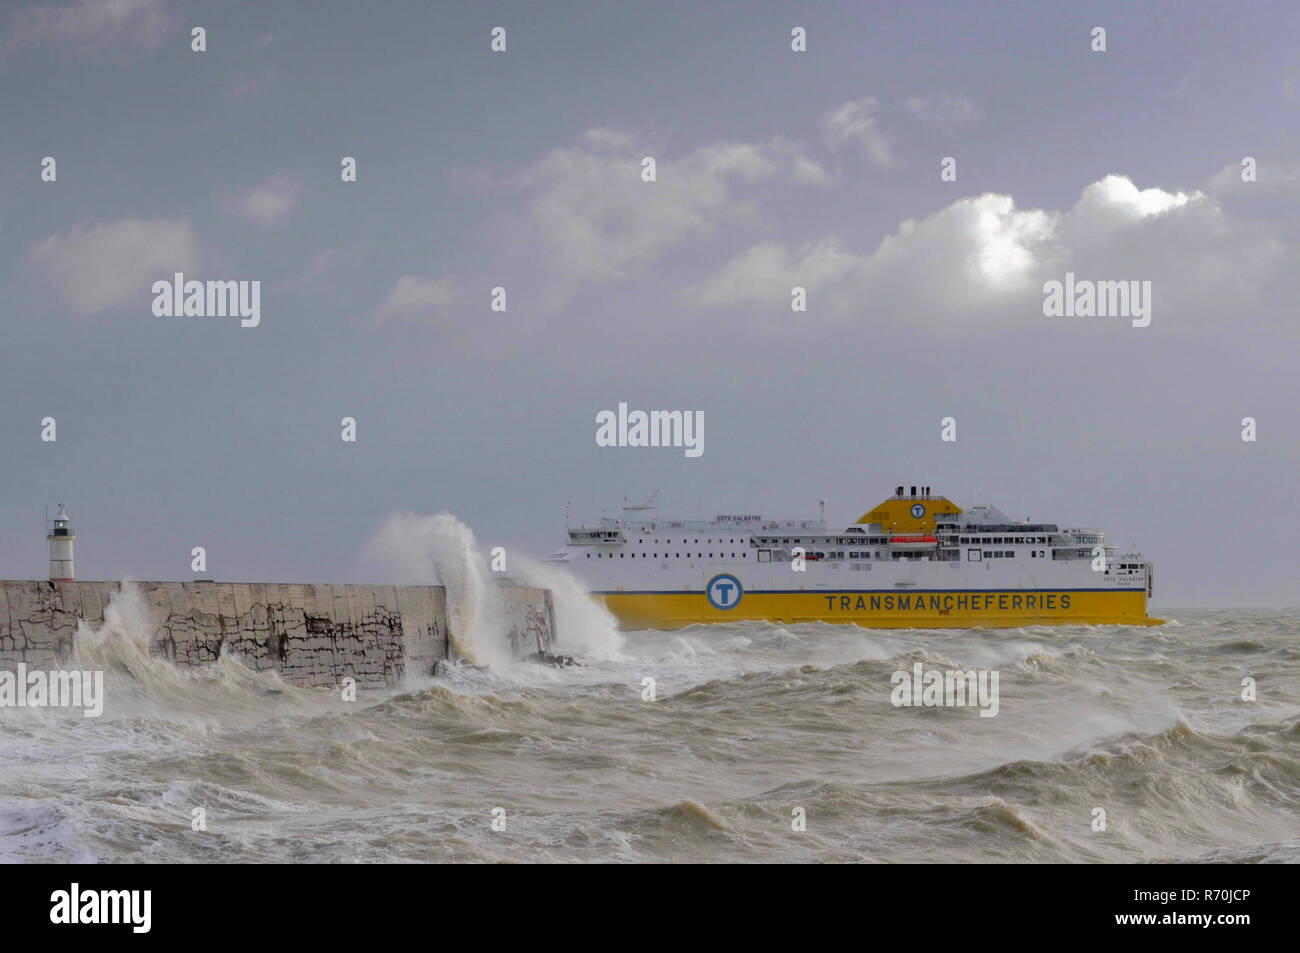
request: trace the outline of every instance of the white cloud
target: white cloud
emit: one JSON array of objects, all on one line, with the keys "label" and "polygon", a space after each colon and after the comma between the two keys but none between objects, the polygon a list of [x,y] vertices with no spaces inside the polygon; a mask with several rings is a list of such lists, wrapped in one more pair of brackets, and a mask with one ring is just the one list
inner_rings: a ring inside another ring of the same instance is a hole
[{"label": "white cloud", "polygon": [[814,290],[832,286],[845,280],[858,263],[858,256],[843,248],[834,238],[806,245],[793,254],[780,241],[766,241],[752,247],[732,260],[716,275],[688,291],[688,298],[698,305],[733,305],[752,301],[789,302],[792,287],[799,286]]},{"label": "white cloud", "polygon": [[801,155],[795,157],[792,161],[791,176],[792,180],[800,184],[819,186],[831,185],[832,179],[822,165],[807,157]]},{"label": "white cloud", "polygon": [[929,311],[968,317],[973,309],[994,300],[1002,300],[1034,287],[1037,270],[1049,263],[1058,252],[1058,217],[1050,211],[1017,209],[1011,196],[988,193],[959,200],[921,221],[905,220],[894,234],[885,238],[861,263],[853,278],[857,289],[871,289],[870,294],[929,304]]},{"label": "white cloud", "polygon": [[1132,221],[1162,214],[1204,198],[1202,193],[1169,192],[1158,188],[1139,190],[1129,177],[1111,174],[1086,187],[1074,210],[1075,216],[1094,215],[1104,218],[1112,216],[1125,220]]},{"label": "white cloud", "polygon": [[264,225],[277,225],[286,219],[295,206],[302,191],[302,185],[297,179],[282,175],[275,175],[237,199],[227,203],[229,209],[246,218]]},{"label": "white cloud", "polygon": [[[664,155],[662,150],[638,144],[634,135],[614,129],[593,129],[582,135],[573,146],[557,149],[506,180],[506,184],[530,194],[521,214],[509,215],[503,231],[521,242],[546,248],[563,297],[579,283],[624,278],[676,245],[712,234],[722,222],[749,217],[754,209],[747,190],[764,181],[779,180],[804,185],[823,185],[830,181],[824,169],[795,142],[778,138],[765,144],[726,142],[701,147],[677,159]],[[656,157],[656,182],[644,182],[641,177],[643,156]]]},{"label": "white cloud", "polygon": [[83,48],[126,44],[142,49],[156,49],[179,23],[179,17],[168,10],[167,0],[77,0],[71,3],[33,5],[10,14],[9,42],[22,47],[47,40]]},{"label": "white cloud", "polygon": [[86,315],[140,301],[147,310],[152,282],[171,278],[176,271],[193,272],[199,268],[199,246],[187,220],[125,220],[92,226],[79,224],[66,232],[52,235],[32,246],[28,256],[59,288],[73,313]]},{"label": "white cloud", "polygon": [[829,144],[833,147],[848,143],[859,145],[868,158],[882,169],[895,165],[888,140],[877,124],[876,114],[880,102],[874,97],[864,97],[827,110],[822,117],[823,131]]},{"label": "white cloud", "polygon": [[595,149],[606,149],[626,151],[634,147],[636,139],[630,132],[609,127],[598,127],[586,131],[580,136],[578,141],[585,146]]},{"label": "white cloud", "polygon": [[727,304],[788,302],[791,286],[801,286],[842,308],[850,308],[858,292],[873,294],[909,275],[917,276],[916,291],[925,294],[951,294],[967,301],[1027,285],[1036,264],[1046,258],[1055,237],[1055,222],[1049,212],[1016,209],[1010,196],[987,194],[958,200],[923,221],[905,220],[869,254],[854,253],[832,238],[807,244],[792,255],[780,241],[763,242],[740,254],[715,275],[688,290],[688,298],[700,304]]},{"label": "white cloud", "polygon": [[389,292],[374,314],[376,324],[383,324],[394,320],[415,322],[436,320],[446,316],[460,296],[453,282],[448,278],[433,279],[419,276],[408,275],[401,278]]},{"label": "white cloud", "polygon": [[1242,179],[1242,166],[1240,160],[1229,163],[1207,182],[1207,189],[1219,200],[1236,205],[1258,206],[1263,214],[1295,216],[1300,207],[1300,162],[1266,155],[1256,157],[1255,180],[1248,182]]},{"label": "white cloud", "polygon": [[831,239],[810,243],[793,253],[781,242],[762,242],[741,253],[712,276],[687,290],[687,299],[706,306],[753,305],[788,308],[790,287],[804,285],[815,305],[846,317],[870,308],[873,314],[933,326],[989,326],[1041,317],[1042,283],[1071,271],[1087,279],[1153,281],[1160,318],[1171,325],[1194,323],[1193,311],[1206,321],[1216,310],[1239,311],[1266,297],[1269,282],[1286,271],[1284,258],[1293,256],[1269,224],[1231,216],[1207,193],[1137,188],[1128,177],[1108,176],[1086,187],[1075,204],[1065,210],[1019,209],[1011,196],[991,193],[959,199],[922,220],[906,220],[868,252],[854,251]]},{"label": "white cloud", "polygon": [[926,96],[911,96],[904,103],[913,117],[920,120],[945,125],[952,125],[976,122],[982,117],[982,111],[971,99],[945,92]]}]

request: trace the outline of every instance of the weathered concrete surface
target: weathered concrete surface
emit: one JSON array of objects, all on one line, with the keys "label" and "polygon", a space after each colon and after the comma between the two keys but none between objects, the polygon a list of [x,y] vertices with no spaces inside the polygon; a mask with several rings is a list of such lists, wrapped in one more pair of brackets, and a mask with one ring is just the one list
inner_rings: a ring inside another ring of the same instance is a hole
[{"label": "weathered concrete surface", "polygon": [[[133,582],[148,608],[149,652],[184,667],[214,663],[223,652],[238,655],[244,664],[258,671],[276,670],[287,683],[305,686],[335,686],[346,675],[360,683],[393,685],[406,674],[430,674],[437,661],[448,657],[449,639],[445,589],[438,587],[194,582]],[[81,618],[98,628],[120,584],[109,582],[0,581],[0,669],[12,669],[21,661],[30,667],[55,668],[71,660],[74,633]],[[517,587],[500,590],[513,628],[508,637],[517,655],[549,649],[554,632],[554,613],[549,590]]]},{"label": "weathered concrete surface", "polygon": [[501,592],[506,614],[511,626],[509,637],[512,654],[518,659],[538,652],[547,653],[551,651],[556,630],[552,597],[549,590],[520,587],[502,587]]}]

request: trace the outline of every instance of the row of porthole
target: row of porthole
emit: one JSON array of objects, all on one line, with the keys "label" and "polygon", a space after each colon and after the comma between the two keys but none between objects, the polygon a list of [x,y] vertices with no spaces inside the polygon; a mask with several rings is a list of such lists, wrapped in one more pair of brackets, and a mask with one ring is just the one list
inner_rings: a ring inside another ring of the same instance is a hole
[{"label": "row of porthole", "polygon": [[[747,558],[747,554],[742,552],[738,557],[735,552],[731,552],[730,558]],[[706,558],[703,553],[697,553],[695,558]],[[672,555],[676,558],[681,558],[682,553],[676,553]],[[727,554],[719,553],[717,558],[725,558]],[[659,559],[659,553],[654,553],[651,558]],[[606,554],[597,553],[597,558],[602,558]],[[641,553],[640,558],[647,558],[646,553]],[[714,558],[714,553],[709,553],[707,558]],[[625,553],[619,553],[619,558],[624,558]],[[590,558],[592,553],[587,553],[585,558]],[[690,559],[690,553],[685,553],[686,557]],[[632,558],[636,558],[638,554],[632,554]],[[667,558],[669,554],[665,553],[663,558]],[[612,559],[614,554],[608,554]]]},{"label": "row of porthole", "polygon": [[[647,540],[641,539],[637,540],[639,545],[644,544]],[[729,542],[733,544],[736,543],[736,539],[730,539]],[[671,540],[663,540],[663,542],[671,542]],[[654,540],[651,542],[658,542],[658,540]],[[683,543],[687,542],[683,539]]]}]

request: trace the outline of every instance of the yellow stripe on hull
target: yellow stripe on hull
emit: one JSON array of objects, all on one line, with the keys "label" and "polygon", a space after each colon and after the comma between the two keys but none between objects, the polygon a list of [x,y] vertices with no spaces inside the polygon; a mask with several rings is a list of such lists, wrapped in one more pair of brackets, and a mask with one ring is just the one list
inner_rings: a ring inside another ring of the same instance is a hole
[{"label": "yellow stripe on hull", "polygon": [[873,628],[939,628],[1016,627],[1032,625],[1160,625],[1166,620],[1147,616],[1145,591],[1059,590],[966,592],[901,590],[896,592],[819,591],[783,592],[746,592],[738,604],[727,610],[715,608],[703,592],[618,592],[596,593],[626,629],[675,629],[694,624],[759,620],[783,623],[817,622],[858,625]]}]

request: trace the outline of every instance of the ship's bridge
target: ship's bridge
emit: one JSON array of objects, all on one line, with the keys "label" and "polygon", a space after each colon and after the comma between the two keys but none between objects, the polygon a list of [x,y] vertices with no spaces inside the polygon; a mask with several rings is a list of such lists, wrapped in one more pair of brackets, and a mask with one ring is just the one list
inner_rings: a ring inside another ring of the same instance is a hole
[{"label": "ship's bridge", "polygon": [[574,545],[586,545],[620,543],[625,541],[626,537],[621,526],[616,524],[608,523],[597,526],[581,526],[568,529],[570,543]]}]

